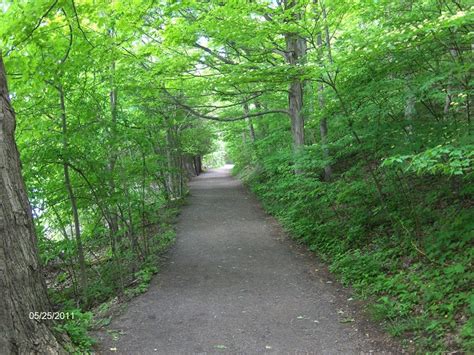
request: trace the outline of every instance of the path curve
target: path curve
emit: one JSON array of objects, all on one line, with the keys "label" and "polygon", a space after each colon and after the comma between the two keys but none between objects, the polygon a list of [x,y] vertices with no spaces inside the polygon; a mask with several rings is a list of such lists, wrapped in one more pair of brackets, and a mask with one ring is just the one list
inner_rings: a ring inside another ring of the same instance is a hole
[{"label": "path curve", "polygon": [[[101,337],[101,353],[140,354],[214,353],[283,353],[314,354],[388,353],[390,349],[386,337],[375,329],[373,324],[358,320],[361,315],[347,293],[310,254],[287,239],[274,219],[263,212],[255,198],[247,192],[240,182],[230,175],[230,166],[207,172],[191,181],[189,202],[182,210],[177,227],[177,242],[170,252],[166,265],[153,281],[148,292],[132,300],[127,310],[113,321],[108,329],[122,333],[118,340],[114,340],[104,332]],[[345,323],[354,317],[357,321]]]}]

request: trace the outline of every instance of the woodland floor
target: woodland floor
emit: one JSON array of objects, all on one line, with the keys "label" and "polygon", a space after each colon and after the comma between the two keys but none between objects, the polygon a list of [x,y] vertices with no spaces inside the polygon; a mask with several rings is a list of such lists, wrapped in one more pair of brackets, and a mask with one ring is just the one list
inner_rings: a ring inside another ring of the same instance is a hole
[{"label": "woodland floor", "polygon": [[[177,227],[177,243],[170,251],[164,267],[151,283],[149,291],[131,301],[128,308],[99,334],[99,353],[147,354],[204,353],[310,353],[325,354],[348,353],[400,353],[399,349],[388,336],[381,332],[379,325],[368,320],[363,311],[363,303],[352,300],[350,292],[334,280],[325,267],[310,253],[287,237],[275,220],[263,211],[254,197],[230,173],[230,166],[212,170],[192,180],[187,206],[183,208]],[[109,334],[120,334],[116,340]]]}]

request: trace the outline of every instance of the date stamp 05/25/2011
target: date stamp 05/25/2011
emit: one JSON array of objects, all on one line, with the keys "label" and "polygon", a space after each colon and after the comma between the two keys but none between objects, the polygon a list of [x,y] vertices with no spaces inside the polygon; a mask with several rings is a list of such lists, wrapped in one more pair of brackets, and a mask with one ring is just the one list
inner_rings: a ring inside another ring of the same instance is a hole
[{"label": "date stamp 05/25/2011", "polygon": [[74,318],[74,313],[70,312],[29,312],[29,318],[33,320],[69,320],[69,319],[73,320]]}]

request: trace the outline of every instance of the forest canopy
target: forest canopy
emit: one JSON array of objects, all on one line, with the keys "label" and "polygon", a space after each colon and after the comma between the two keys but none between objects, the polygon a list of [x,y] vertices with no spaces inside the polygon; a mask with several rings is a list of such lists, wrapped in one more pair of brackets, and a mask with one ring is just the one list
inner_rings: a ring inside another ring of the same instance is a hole
[{"label": "forest canopy", "polygon": [[61,332],[69,334],[77,349],[88,350],[92,343],[84,329],[99,324],[91,319],[103,303],[144,292],[156,268],[157,255],[174,240],[172,222],[187,193],[187,181],[206,168],[233,161],[235,171],[290,233],[324,258],[344,283],[352,284],[361,297],[373,297],[372,315],[384,322],[392,334],[413,339],[422,350],[473,350],[474,322],[473,267],[473,171],[474,149],[472,121],[473,40],[474,6],[465,0],[259,0],[255,1],[73,0],[0,1],[0,52],[5,63],[11,101],[16,113],[16,138],[39,245],[39,256],[46,272],[50,298],[57,307],[76,312],[80,321],[58,325]]}]

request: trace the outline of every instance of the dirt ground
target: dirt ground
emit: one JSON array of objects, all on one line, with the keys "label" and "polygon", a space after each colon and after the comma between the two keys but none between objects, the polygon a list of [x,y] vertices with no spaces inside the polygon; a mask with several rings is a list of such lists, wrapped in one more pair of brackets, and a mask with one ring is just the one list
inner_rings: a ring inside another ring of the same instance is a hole
[{"label": "dirt ground", "polygon": [[368,320],[362,311],[363,303],[353,300],[350,292],[334,280],[325,267],[309,252],[289,239],[275,220],[264,212],[255,198],[230,173],[230,166],[212,170],[192,180],[190,197],[179,218],[176,244],[170,251],[161,272],[153,280],[148,292],[132,300],[126,311],[99,334],[99,353],[142,354],[181,354],[238,353],[242,354],[271,353],[312,354],[400,353],[398,346],[379,329],[379,325]]}]

